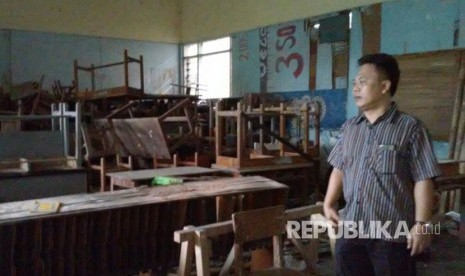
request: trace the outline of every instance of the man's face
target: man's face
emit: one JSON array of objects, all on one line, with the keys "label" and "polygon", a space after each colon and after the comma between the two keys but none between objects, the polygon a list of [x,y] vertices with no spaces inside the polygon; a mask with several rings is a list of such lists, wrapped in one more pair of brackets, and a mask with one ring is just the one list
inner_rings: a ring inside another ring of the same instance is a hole
[{"label": "man's face", "polygon": [[369,110],[378,107],[383,104],[386,99],[386,97],[390,97],[389,94],[390,81],[384,79],[373,64],[363,64],[359,69],[359,71],[354,81],[353,90],[353,96],[355,100],[356,105],[363,111]]}]

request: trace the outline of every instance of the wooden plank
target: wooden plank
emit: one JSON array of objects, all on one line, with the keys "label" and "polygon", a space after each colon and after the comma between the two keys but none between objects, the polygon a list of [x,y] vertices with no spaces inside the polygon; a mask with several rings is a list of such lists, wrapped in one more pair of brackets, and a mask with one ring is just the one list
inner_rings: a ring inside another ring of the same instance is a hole
[{"label": "wooden plank", "polygon": [[[181,243],[181,249],[179,261],[178,275],[181,276],[187,276],[191,274],[193,257],[194,255],[194,242],[192,241],[186,241]],[[185,229],[183,230],[192,230],[195,228],[192,226],[187,226],[183,228]]]},{"label": "wooden plank", "polygon": [[459,159],[464,155],[463,142],[464,137],[465,133],[465,102],[463,96],[463,91],[465,83],[465,64],[464,52],[462,52],[461,55],[460,71],[459,75],[458,86],[456,94],[453,113],[452,118],[450,134],[449,141],[451,143],[449,146],[449,157],[455,159]]},{"label": "wooden plank", "polygon": [[314,162],[309,162],[305,159],[298,155],[293,154],[291,155],[285,152],[284,156],[280,157],[270,156],[260,156],[262,157],[255,156],[255,158],[242,160],[242,164],[239,164],[238,159],[230,157],[222,156],[217,156],[216,165],[211,167],[222,168],[226,168],[242,170],[260,170],[260,167],[266,167],[273,171],[273,166],[288,166],[292,167],[297,166],[297,167],[303,164],[311,164]]},{"label": "wooden plank", "polygon": [[216,116],[217,115],[219,117],[234,117],[238,116],[238,115],[241,111],[236,110],[234,111],[221,111],[217,112]]},{"label": "wooden plank", "polygon": [[210,274],[210,270],[209,259],[211,254],[210,247],[210,242],[207,237],[205,233],[202,231],[197,231],[199,230],[195,231],[195,240],[196,238],[195,247],[196,264],[197,270],[197,275],[205,276],[209,276]]},{"label": "wooden plank", "polygon": [[363,42],[362,51],[363,55],[377,53],[379,53],[380,49],[381,41],[381,4],[373,4],[366,9],[362,12],[361,17],[362,22]]},{"label": "wooden plank", "polygon": [[296,169],[300,168],[304,169],[306,168],[310,168],[314,166],[314,163],[297,163],[295,164],[281,164],[269,166],[243,167],[245,168],[236,169],[227,167],[223,167],[216,165],[212,165],[212,168],[216,168],[221,169],[228,170],[233,173],[243,174],[247,174],[257,172],[275,171],[277,170]]},{"label": "wooden plank", "polygon": [[139,88],[120,86],[121,87],[106,88],[106,89],[90,91],[80,91],[76,93],[76,97],[81,100],[93,100],[102,99],[110,97],[121,97],[125,96],[128,97],[139,98],[142,96],[142,92]]},{"label": "wooden plank", "polygon": [[107,173],[106,175],[112,178],[118,179],[122,179],[134,181],[146,180],[147,179],[152,179],[156,176],[187,176],[212,174],[216,173],[225,172],[225,170],[200,167],[190,166],[185,166],[183,167],[174,167],[153,169],[139,170],[127,171],[121,172]]},{"label": "wooden plank", "polygon": [[460,212],[461,198],[462,193],[462,189],[460,188],[455,191],[455,199],[453,205],[453,210],[457,212]]},{"label": "wooden plank", "polygon": [[310,37],[310,45],[309,49],[310,53],[309,72],[310,77],[309,78],[309,89],[311,90],[315,90],[316,88],[316,81],[317,61],[318,40],[318,39],[314,37]]},{"label": "wooden plank", "polygon": [[235,256],[235,252],[234,247],[233,247],[227,257],[219,273],[220,276],[230,275],[230,270],[233,264]]},{"label": "wooden plank", "polygon": [[173,117],[168,117],[163,120],[163,122],[173,123],[174,122],[190,122],[189,118],[188,118],[184,116],[171,116]]},{"label": "wooden plank", "polygon": [[401,110],[418,118],[426,125],[433,139],[448,141],[451,130],[452,115],[454,108],[454,102],[457,92],[457,83],[459,79],[459,75],[461,56],[461,50],[453,50],[418,54],[411,54],[396,56],[402,75],[395,98]]}]

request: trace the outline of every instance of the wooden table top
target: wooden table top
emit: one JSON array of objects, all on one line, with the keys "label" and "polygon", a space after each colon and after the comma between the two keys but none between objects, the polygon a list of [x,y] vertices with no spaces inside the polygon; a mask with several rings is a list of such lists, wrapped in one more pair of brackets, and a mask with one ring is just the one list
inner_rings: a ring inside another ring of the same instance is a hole
[{"label": "wooden table top", "polygon": [[240,173],[261,172],[272,171],[282,170],[297,169],[302,169],[309,168],[314,166],[314,163],[310,162],[305,163],[285,164],[280,164],[264,166],[245,167],[236,169],[237,168],[229,168],[221,166],[214,164],[213,163],[212,168],[219,169],[236,172],[234,171],[236,171]]},{"label": "wooden table top", "polygon": [[[59,216],[94,211],[132,206],[196,199],[197,198],[263,191],[268,190],[288,190],[287,186],[261,176],[249,176],[247,177],[221,178],[216,180],[206,181],[195,181],[177,185],[150,187],[143,186],[131,189],[97,193],[91,194],[81,194],[48,198],[7,203],[0,204],[0,225],[13,222],[33,219],[38,218]],[[47,202],[60,202],[61,206],[58,213],[39,213],[31,212],[36,201]]]},{"label": "wooden table top", "polygon": [[107,173],[106,175],[113,178],[122,179],[126,179],[135,181],[142,180],[152,179],[156,176],[188,176],[197,175],[210,174],[222,172],[226,171],[222,169],[216,169],[200,167],[192,166],[186,166],[184,167],[175,167],[163,168],[140,170],[136,170],[119,172]]}]

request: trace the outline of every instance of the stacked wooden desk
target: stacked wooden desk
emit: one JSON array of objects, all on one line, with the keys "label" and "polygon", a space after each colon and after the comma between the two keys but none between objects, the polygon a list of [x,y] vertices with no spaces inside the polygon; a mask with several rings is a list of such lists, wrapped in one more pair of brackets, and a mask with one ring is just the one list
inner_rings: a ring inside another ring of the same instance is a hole
[{"label": "stacked wooden desk", "polygon": [[286,203],[288,186],[259,176],[253,177],[226,178],[210,181],[199,181],[178,185],[155,187],[146,187],[93,194],[84,194],[51,198],[46,200],[60,201],[63,205],[58,213],[43,214],[31,213],[31,206],[35,201],[25,201],[0,204],[0,275],[129,275],[145,268],[150,268],[157,273],[163,273],[169,267],[178,263],[179,250],[173,240],[173,231],[181,229],[185,225],[200,225],[215,222],[215,205],[218,198],[241,198],[241,208],[245,210]]}]

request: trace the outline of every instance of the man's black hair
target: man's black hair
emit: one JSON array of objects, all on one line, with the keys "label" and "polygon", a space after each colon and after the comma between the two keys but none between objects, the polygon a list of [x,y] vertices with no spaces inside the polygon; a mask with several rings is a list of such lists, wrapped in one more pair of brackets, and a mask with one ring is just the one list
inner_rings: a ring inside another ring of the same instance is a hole
[{"label": "man's black hair", "polygon": [[358,65],[361,66],[365,64],[373,64],[380,73],[385,75],[387,79],[391,81],[390,92],[390,96],[394,96],[396,92],[400,76],[400,72],[397,61],[393,56],[383,53],[378,53],[376,54],[369,54],[361,57],[358,61]]}]

